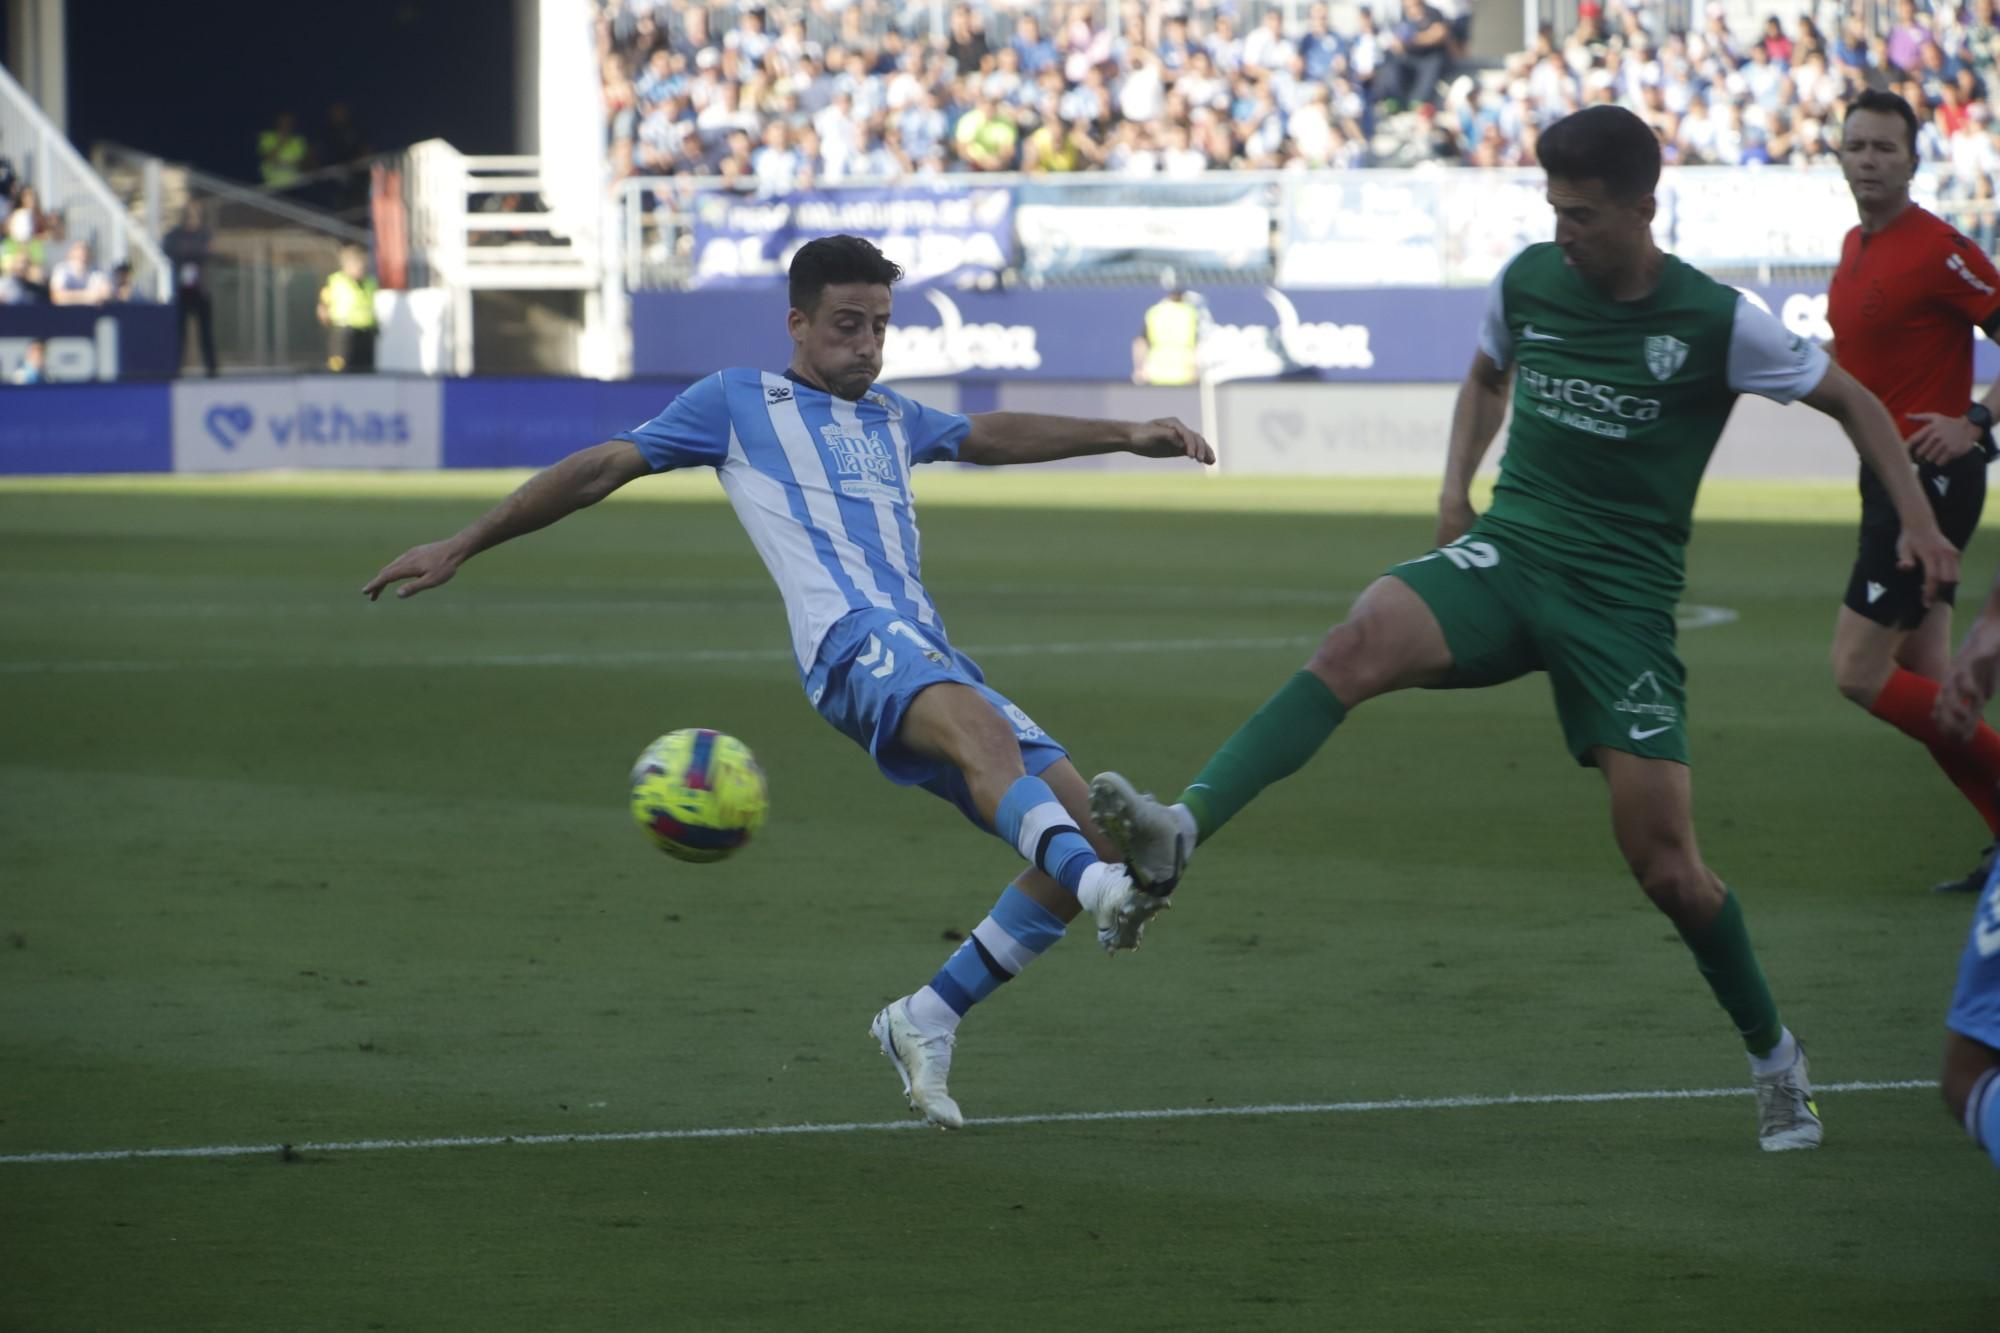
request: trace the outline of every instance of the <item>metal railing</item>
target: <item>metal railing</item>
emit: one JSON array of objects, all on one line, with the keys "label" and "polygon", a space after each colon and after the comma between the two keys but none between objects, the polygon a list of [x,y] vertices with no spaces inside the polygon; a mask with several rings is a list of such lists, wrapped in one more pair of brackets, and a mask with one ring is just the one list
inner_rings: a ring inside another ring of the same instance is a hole
[{"label": "metal railing", "polygon": [[[50,244],[52,250],[80,240],[92,245],[94,263],[108,270],[121,262],[132,264],[135,287],[161,301],[171,298],[171,271],[156,241],[137,227],[112,191],[6,70],[0,67],[0,154],[11,158],[24,181],[34,187],[42,207],[61,219],[61,235]],[[49,267],[53,268],[58,256],[50,255]]]},{"label": "metal railing", "polygon": [[318,294],[328,275],[337,270],[342,243],[370,244],[370,231],[279,193],[227,179],[108,140],[92,146],[92,159],[114,195],[122,197],[132,217],[149,234],[159,238],[181,221],[189,204],[200,205],[210,244],[204,274],[220,365],[231,371],[285,371],[318,368],[327,355],[327,336],[317,319]]}]

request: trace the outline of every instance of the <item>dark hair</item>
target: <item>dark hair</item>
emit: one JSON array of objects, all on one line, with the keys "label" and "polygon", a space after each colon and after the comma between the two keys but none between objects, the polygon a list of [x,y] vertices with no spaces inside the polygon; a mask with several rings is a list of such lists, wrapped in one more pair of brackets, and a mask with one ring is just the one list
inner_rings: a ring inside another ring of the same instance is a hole
[{"label": "dark hair", "polygon": [[869,240],[851,235],[835,235],[812,240],[796,252],[789,269],[789,301],[791,306],[809,315],[813,313],[826,286],[854,283],[892,286],[904,276],[902,268],[887,259]]},{"label": "dark hair", "polygon": [[1663,168],[1660,144],[1652,129],[1634,113],[1615,105],[1598,105],[1579,110],[1553,123],[1539,138],[1536,155],[1549,177],[1569,181],[1600,180],[1615,198],[1630,199],[1653,193]]},{"label": "dark hair", "polygon": [[1908,101],[1893,92],[1871,89],[1857,96],[1848,109],[1848,115],[1864,111],[1898,116],[1905,124],[1908,146],[1913,158],[1916,154],[1916,142],[1919,129],[1919,121]]}]

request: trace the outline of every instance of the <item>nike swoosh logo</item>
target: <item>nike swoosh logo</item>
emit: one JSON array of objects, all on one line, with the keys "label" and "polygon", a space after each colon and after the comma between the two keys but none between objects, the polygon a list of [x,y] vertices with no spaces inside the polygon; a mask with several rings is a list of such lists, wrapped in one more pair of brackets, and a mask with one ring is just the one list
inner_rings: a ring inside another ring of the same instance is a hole
[{"label": "nike swoosh logo", "polygon": [[1663,726],[1642,730],[1634,725],[1629,732],[1630,739],[1638,742],[1661,734],[1672,729],[1672,723]]},{"label": "nike swoosh logo", "polygon": [[1524,326],[1522,337],[1527,340],[1534,341],[1557,342],[1564,341],[1563,337],[1536,331],[1531,324]]}]

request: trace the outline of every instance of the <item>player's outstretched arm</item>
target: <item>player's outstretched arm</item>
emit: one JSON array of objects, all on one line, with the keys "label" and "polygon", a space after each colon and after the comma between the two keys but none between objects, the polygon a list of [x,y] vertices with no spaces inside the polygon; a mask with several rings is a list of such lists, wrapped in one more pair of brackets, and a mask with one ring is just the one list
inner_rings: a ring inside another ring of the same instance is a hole
[{"label": "player's outstretched arm", "polygon": [[970,428],[957,452],[958,461],[991,466],[1036,463],[1087,455],[1125,452],[1153,458],[1187,457],[1206,464],[1216,461],[1212,447],[1197,433],[1172,417],[1137,424],[1015,412],[994,412],[970,416]]},{"label": "player's outstretched arm", "polygon": [[364,595],[375,601],[386,588],[398,584],[396,595],[403,598],[447,582],[466,559],[492,546],[548,525],[577,510],[595,504],[625,484],[654,470],[633,443],[616,439],[580,450],[534,475],[506,499],[455,536],[408,550],[377,573],[362,589]]},{"label": "player's outstretched arm", "polygon": [[1957,741],[1969,738],[2000,683],[2000,571],[1996,571],[1995,580],[1982,609],[1953,659],[1934,706],[1935,719],[1946,734]]},{"label": "player's outstretched arm", "polygon": [[1478,518],[1470,497],[1471,486],[1479,466],[1505,418],[1510,372],[1482,351],[1476,354],[1457,395],[1451,424],[1448,457],[1439,498],[1439,516],[1436,545],[1445,546],[1464,535]]},{"label": "player's outstretched arm", "polygon": [[1902,530],[1898,545],[1902,569],[1921,565],[1924,572],[1924,604],[1931,605],[1938,587],[1958,581],[1958,551],[1943,534],[1921,490],[1915,468],[1889,414],[1877,398],[1837,365],[1830,365],[1817,386],[1800,400],[1838,421],[1864,462],[1878,477],[1895,505]]}]

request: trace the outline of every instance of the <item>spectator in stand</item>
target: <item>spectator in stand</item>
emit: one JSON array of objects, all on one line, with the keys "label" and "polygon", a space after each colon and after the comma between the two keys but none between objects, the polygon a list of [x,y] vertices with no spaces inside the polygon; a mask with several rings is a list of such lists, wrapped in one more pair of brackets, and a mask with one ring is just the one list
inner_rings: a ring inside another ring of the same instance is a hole
[{"label": "spectator in stand", "polygon": [[953,139],[959,157],[972,169],[978,171],[1008,171],[1014,168],[1019,127],[994,99],[983,98],[960,118],[954,130]]},{"label": "spectator in stand", "polygon": [[[1378,102],[1396,102],[1413,106],[1437,106],[1438,84],[1450,69],[1452,57],[1452,29],[1439,9],[1421,0],[1402,0],[1402,16],[1384,43],[1384,61],[1376,73]],[[1587,25],[1595,18],[1586,18]]]},{"label": "spectator in stand", "polygon": [[979,72],[991,49],[984,30],[976,21],[970,5],[961,3],[953,7],[949,20],[949,36],[945,48],[946,54],[955,64],[959,75]]},{"label": "spectator in stand", "polygon": [[784,121],[773,119],[763,125],[762,145],[752,154],[753,171],[759,192],[767,194],[784,194],[796,188],[802,165],[799,154],[792,144],[789,129]]},{"label": "spectator in stand", "polygon": [[25,250],[14,250],[0,255],[0,305],[19,306],[39,304],[43,298],[27,280],[28,259]]},{"label": "spectator in stand", "polygon": [[130,262],[122,262],[114,266],[111,275],[109,302],[124,304],[133,303],[143,299],[136,290],[133,266]]},{"label": "spectator in stand", "polygon": [[23,246],[47,236],[51,230],[51,220],[40,208],[38,195],[33,186],[24,185],[18,189],[13,208],[7,214],[5,229],[5,240]]},{"label": "spectator in stand", "polygon": [[1247,68],[1269,71],[1282,68],[1289,64],[1296,50],[1283,33],[1284,16],[1280,10],[1274,8],[1265,10],[1262,24],[1244,39],[1242,61]]},{"label": "spectator in stand", "polygon": [[101,305],[109,299],[111,288],[109,276],[92,264],[91,246],[80,239],[69,246],[64,260],[51,271],[49,278],[49,290],[52,303],[59,306],[78,305]]},{"label": "spectator in stand", "polygon": [[21,361],[10,374],[10,382],[18,386],[38,385],[48,382],[46,363],[46,340],[38,337],[28,340]]},{"label": "spectator in stand", "polygon": [[1299,40],[1298,50],[1303,60],[1303,71],[1306,78],[1315,82],[1326,82],[1333,71],[1335,62],[1343,54],[1340,38],[1331,30],[1328,6],[1320,0],[1316,0],[1308,9],[1307,30]]},{"label": "spectator in stand", "polygon": [[1054,45],[1043,33],[1040,21],[1032,12],[1021,15],[1010,44],[1018,54],[1023,72],[1031,77],[1058,63],[1058,54]]}]

